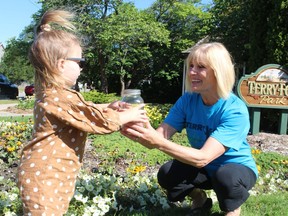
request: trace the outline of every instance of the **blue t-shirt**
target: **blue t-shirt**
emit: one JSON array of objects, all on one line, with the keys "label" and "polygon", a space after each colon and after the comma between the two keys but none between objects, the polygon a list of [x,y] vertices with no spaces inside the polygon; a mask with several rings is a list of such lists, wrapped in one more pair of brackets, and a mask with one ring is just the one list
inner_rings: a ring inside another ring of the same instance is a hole
[{"label": "blue t-shirt", "polygon": [[180,97],[176,103],[171,109],[168,115],[164,121],[179,132],[186,128],[188,138],[189,142],[193,148],[200,149],[210,136],[214,138],[228,149],[224,154],[209,163],[205,168],[210,176],[221,166],[228,163],[235,163],[244,165],[252,169],[258,177],[258,173],[256,165],[251,153],[251,150],[246,138],[250,127],[249,116],[248,110],[245,104],[235,95],[232,92],[227,100],[219,99],[213,106],[208,106],[203,103],[202,98],[199,93],[186,93]]}]

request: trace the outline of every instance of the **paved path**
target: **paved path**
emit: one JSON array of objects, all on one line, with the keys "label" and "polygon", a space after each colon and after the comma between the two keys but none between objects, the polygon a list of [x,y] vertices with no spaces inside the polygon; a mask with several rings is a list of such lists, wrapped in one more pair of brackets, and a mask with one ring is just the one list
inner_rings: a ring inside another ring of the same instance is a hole
[{"label": "paved path", "polygon": [[0,101],[0,115],[1,117],[10,116],[32,116],[33,114],[26,113],[20,114],[22,113],[17,113],[9,112],[9,110],[6,110],[10,107],[13,107],[17,105],[17,103],[11,104],[1,104],[1,99]]}]

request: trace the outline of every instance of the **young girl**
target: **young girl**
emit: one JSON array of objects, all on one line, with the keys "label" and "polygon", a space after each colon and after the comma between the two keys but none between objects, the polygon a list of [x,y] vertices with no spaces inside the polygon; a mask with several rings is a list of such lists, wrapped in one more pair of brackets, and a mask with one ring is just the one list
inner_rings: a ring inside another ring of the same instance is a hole
[{"label": "young girl", "polygon": [[[70,89],[76,82],[82,68],[83,59],[79,39],[70,31],[75,27],[68,21],[72,18],[72,14],[66,11],[55,10],[46,12],[43,16],[37,29],[37,37],[32,45],[29,57],[31,62],[35,69],[35,86],[36,98],[34,110],[34,124],[33,139],[24,147],[18,173],[18,184],[23,204],[24,215],[62,215],[67,211],[71,198],[73,197],[76,178],[82,162],[87,133],[102,134],[107,134],[119,130],[121,125],[132,121],[137,122],[145,122],[147,118],[141,104],[139,107],[131,108],[121,112],[114,111],[112,108],[118,108],[118,103],[112,103],[106,108],[85,101],[81,95],[75,91]],[[62,28],[54,29],[51,24],[57,24]],[[71,32],[64,31],[65,28]]]}]

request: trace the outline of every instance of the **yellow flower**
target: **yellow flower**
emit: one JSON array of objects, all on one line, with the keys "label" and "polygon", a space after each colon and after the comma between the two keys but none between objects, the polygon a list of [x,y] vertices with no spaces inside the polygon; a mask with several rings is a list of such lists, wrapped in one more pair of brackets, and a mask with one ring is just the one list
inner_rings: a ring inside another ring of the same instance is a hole
[{"label": "yellow flower", "polygon": [[15,139],[15,137],[10,135],[6,137],[8,141],[9,140],[10,141]]},{"label": "yellow flower", "polygon": [[252,149],[252,154],[260,154],[261,152],[261,150],[257,149]]},{"label": "yellow flower", "polygon": [[7,151],[9,152],[13,152],[15,149],[14,145],[13,147],[7,147]]},{"label": "yellow flower", "polygon": [[258,165],[257,164],[257,169],[260,174],[261,169],[262,168]]},{"label": "yellow flower", "polygon": [[133,174],[134,174],[142,172],[146,170],[146,166],[137,166],[132,169],[130,168],[127,168],[127,171]]},{"label": "yellow flower", "polygon": [[274,161],[273,159],[272,163],[275,164],[279,164],[279,162],[278,161]]}]

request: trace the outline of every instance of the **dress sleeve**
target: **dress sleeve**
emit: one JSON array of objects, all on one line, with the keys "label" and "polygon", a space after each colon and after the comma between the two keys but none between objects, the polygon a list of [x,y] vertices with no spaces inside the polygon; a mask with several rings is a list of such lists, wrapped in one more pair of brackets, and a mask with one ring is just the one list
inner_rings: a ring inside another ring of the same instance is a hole
[{"label": "dress sleeve", "polygon": [[54,90],[49,93],[39,102],[39,106],[46,111],[48,117],[49,115],[62,121],[66,124],[74,127],[78,129],[89,133],[100,134],[105,134],[117,131],[121,128],[121,125],[118,112],[108,108],[104,113],[103,109],[99,106],[99,108],[95,103],[85,101],[81,95],[75,91],[70,90],[66,90],[60,93]]}]

